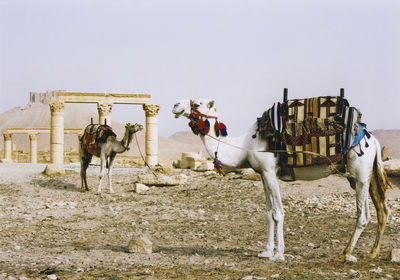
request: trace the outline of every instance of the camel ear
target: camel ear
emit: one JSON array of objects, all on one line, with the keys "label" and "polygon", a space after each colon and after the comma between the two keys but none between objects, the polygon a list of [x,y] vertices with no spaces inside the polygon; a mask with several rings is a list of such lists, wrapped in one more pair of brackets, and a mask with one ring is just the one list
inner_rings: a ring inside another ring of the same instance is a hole
[{"label": "camel ear", "polygon": [[207,105],[208,108],[212,108],[214,105],[215,101],[213,100],[211,101],[209,101],[209,103]]}]

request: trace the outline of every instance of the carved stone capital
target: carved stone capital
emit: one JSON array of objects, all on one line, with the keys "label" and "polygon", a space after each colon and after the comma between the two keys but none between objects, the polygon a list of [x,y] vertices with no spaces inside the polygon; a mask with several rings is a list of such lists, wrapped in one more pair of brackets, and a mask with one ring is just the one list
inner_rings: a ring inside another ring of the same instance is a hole
[{"label": "carved stone capital", "polygon": [[55,112],[63,112],[64,110],[64,102],[56,101],[49,103],[50,109],[52,113]]},{"label": "carved stone capital", "polygon": [[146,117],[153,117],[157,115],[160,108],[160,105],[154,104],[143,104],[143,110],[145,111]]},{"label": "carved stone capital", "polygon": [[98,111],[99,114],[106,115],[110,115],[112,110],[113,104],[111,103],[98,103],[97,107]]},{"label": "carved stone capital", "polygon": [[37,140],[37,135],[39,134],[35,133],[29,133],[28,135],[30,140],[33,141]]},{"label": "carved stone capital", "polygon": [[12,139],[12,134],[10,133],[3,133],[4,141],[11,141]]}]

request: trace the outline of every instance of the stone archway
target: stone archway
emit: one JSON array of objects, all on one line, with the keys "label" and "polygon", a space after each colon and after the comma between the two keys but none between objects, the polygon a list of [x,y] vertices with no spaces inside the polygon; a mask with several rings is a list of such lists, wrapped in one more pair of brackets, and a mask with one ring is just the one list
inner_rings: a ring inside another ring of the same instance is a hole
[{"label": "stone archway", "polygon": [[57,101],[54,101],[49,104],[51,116],[50,125],[50,153],[51,163],[58,166],[64,164],[64,103],[97,103],[99,123],[104,124],[104,123],[111,124],[111,115],[113,104],[133,104],[142,105],[146,117],[145,136],[145,159],[148,165],[153,166],[158,164],[158,113],[160,106],[156,104],[151,104],[150,94],[135,94],[113,93],[93,93],[67,92],[59,91]]}]

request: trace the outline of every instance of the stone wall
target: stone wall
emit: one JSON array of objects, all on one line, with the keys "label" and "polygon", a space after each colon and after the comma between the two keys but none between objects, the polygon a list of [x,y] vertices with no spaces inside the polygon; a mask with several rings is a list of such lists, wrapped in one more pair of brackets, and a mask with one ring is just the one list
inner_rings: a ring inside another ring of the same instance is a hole
[{"label": "stone wall", "polygon": [[57,100],[57,98],[59,90],[56,90],[52,91],[47,91],[43,93],[31,92],[30,93],[30,101],[28,105],[31,104],[35,104],[39,103],[44,104],[49,104],[49,103]]}]

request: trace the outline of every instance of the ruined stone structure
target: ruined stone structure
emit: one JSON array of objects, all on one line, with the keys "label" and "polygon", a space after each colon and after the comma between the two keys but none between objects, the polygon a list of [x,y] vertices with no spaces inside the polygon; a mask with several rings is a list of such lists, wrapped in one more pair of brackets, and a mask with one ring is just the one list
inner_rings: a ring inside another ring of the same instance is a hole
[{"label": "ruined stone structure", "polygon": [[151,104],[150,95],[146,94],[101,93],[86,93],[58,91],[48,91],[44,93],[40,93],[30,92],[30,106],[36,103],[49,104],[50,110],[50,129],[42,128],[28,128],[30,129],[17,128],[9,129],[4,135],[4,162],[8,161],[12,161],[12,133],[25,133],[29,135],[30,141],[30,162],[37,162],[37,134],[42,133],[50,133],[50,160],[53,165],[61,166],[64,162],[64,133],[81,133],[83,128],[78,128],[79,132],[72,129],[64,129],[64,103],[96,103],[98,111],[98,123],[111,125],[111,117],[112,109],[114,104],[131,104],[142,105],[146,118],[146,122],[145,161],[151,166],[158,164],[158,113],[160,106],[156,104]]},{"label": "ruined stone structure", "polygon": [[102,124],[106,123],[111,125],[111,113],[114,104],[137,104],[142,106],[146,116],[146,137],[145,148],[146,152],[145,161],[151,166],[158,164],[158,119],[157,117],[160,106],[155,104],[151,104],[150,95],[146,94],[133,94],[111,93],[89,93],[67,92],[60,91],[57,95],[58,96],[57,101],[50,102],[51,118],[51,130],[50,141],[51,163],[58,165],[63,164],[63,153],[64,141],[63,137],[64,123],[64,103],[97,103],[99,118],[99,123]]},{"label": "ruined stone structure", "polygon": [[[8,128],[6,133],[3,134],[4,138],[4,162],[12,162],[12,134],[28,134],[30,142],[30,163],[37,163],[37,138],[38,134],[50,134],[50,128]],[[76,134],[78,135],[82,133],[82,129],[76,129],[70,128],[64,130],[62,134]]]}]

